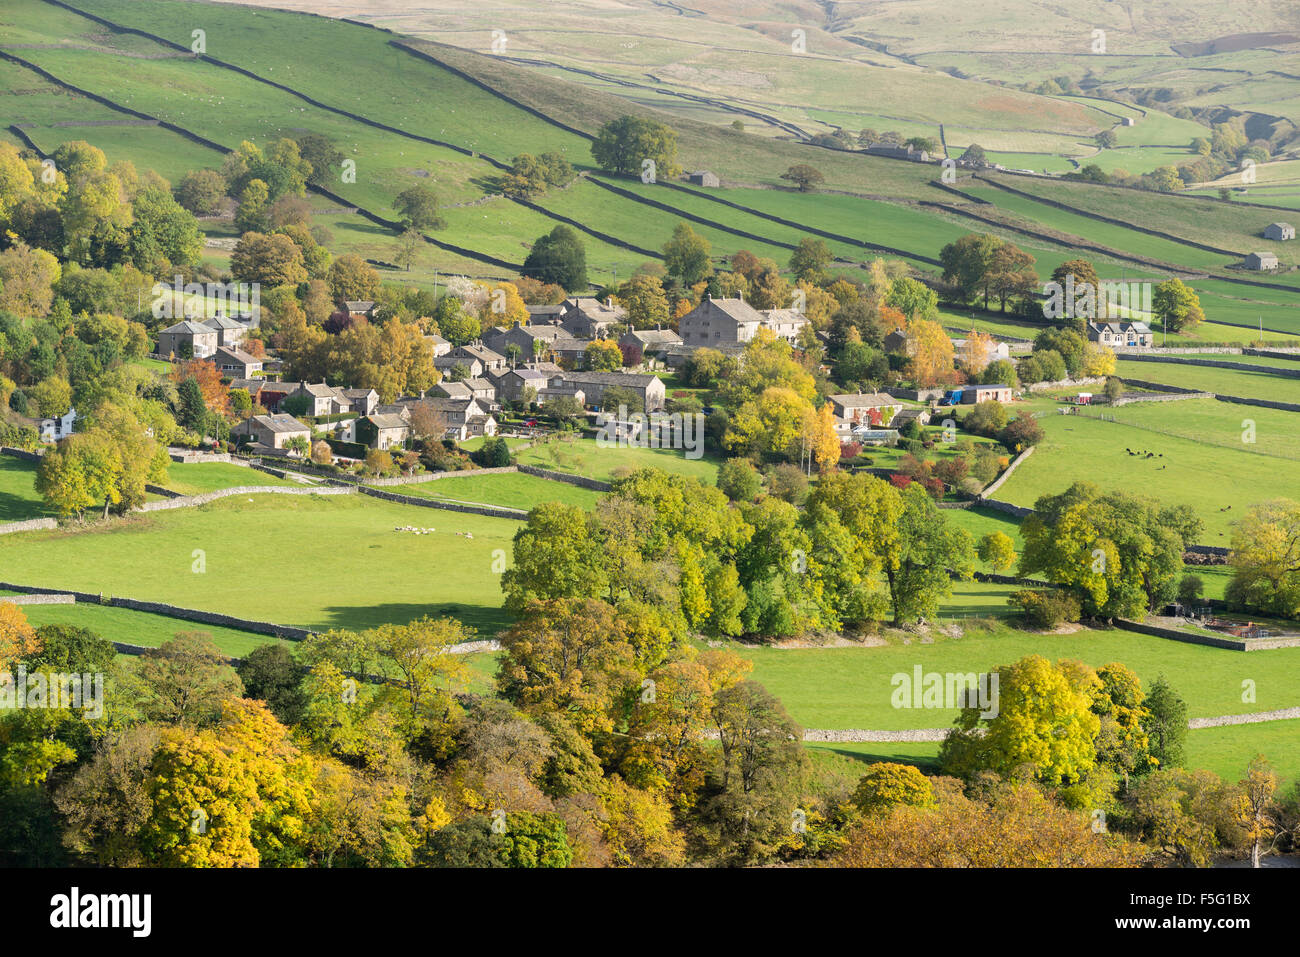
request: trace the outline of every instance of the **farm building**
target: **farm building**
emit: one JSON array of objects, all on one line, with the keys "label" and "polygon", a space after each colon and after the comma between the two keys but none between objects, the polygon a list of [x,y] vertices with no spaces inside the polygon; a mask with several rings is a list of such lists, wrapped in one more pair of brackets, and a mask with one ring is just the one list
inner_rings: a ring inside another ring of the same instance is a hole
[{"label": "farm building", "polygon": [[970,385],[962,387],[961,400],[962,404],[973,404],[986,401],[1010,402],[1012,398],[1012,388],[1004,384],[990,384],[988,385]]},{"label": "farm building", "polygon": [[914,162],[931,162],[931,155],[925,150],[917,150],[910,146],[900,146],[881,144],[875,144],[867,147],[866,152],[873,155],[902,159]]},{"label": "farm building", "polygon": [[1295,228],[1292,224],[1280,222],[1275,222],[1268,225],[1264,230],[1264,237],[1271,240],[1284,241],[1295,239]]},{"label": "farm building", "polygon": [[833,412],[837,418],[854,425],[861,424],[872,424],[871,420],[875,416],[877,424],[888,426],[902,408],[903,402],[885,393],[854,393],[828,396]]},{"label": "farm building", "polygon": [[720,179],[716,174],[708,170],[693,171],[687,177],[689,182],[695,185],[712,188],[716,188],[720,186]]},{"label": "farm building", "polygon": [[1270,252],[1261,252],[1257,251],[1249,254],[1245,257],[1244,264],[1247,269],[1263,271],[1266,270],[1274,270],[1278,268],[1279,263],[1276,255]]}]

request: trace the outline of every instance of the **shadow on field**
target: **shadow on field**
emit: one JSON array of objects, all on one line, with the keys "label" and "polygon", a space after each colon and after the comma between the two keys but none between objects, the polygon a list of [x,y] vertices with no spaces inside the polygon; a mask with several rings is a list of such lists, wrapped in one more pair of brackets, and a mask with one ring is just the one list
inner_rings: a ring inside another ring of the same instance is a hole
[{"label": "shadow on field", "polygon": [[481,638],[489,638],[508,627],[512,622],[511,616],[500,607],[455,603],[386,603],[361,606],[329,606],[324,609],[328,616],[316,626],[325,629],[336,628],[354,630],[361,630],[388,623],[402,624],[425,616],[454,618],[475,629]]},{"label": "shadow on field", "polygon": [[872,753],[864,751],[820,746],[818,749],[866,763],[887,762],[915,765],[924,772],[932,774],[939,774],[940,768],[937,760],[933,755],[927,754],[881,753]]}]

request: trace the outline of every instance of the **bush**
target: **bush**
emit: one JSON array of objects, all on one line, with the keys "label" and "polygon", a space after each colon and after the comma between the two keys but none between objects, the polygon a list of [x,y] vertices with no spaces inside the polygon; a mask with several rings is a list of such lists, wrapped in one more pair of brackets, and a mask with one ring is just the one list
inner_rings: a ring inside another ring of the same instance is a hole
[{"label": "bush", "polygon": [[762,490],[762,477],[751,461],[744,458],[730,458],[719,467],[716,485],[732,502],[752,502]]},{"label": "bush", "polygon": [[508,444],[504,438],[496,437],[490,437],[485,439],[480,448],[471,453],[470,457],[474,463],[484,468],[498,468],[507,467],[514,463]]},{"label": "bush", "polygon": [[1081,605],[1077,598],[1065,591],[1054,589],[1028,589],[1014,592],[1008,600],[1012,606],[1020,609],[1029,625],[1041,629],[1052,629],[1065,622],[1077,621],[1081,614]]},{"label": "bush", "polygon": [[999,433],[999,441],[1011,451],[1019,451],[1035,445],[1042,441],[1045,432],[1031,413],[1022,412]]},{"label": "bush", "polygon": [[801,469],[790,463],[781,463],[769,469],[767,475],[769,493],[774,496],[797,506],[802,505],[809,495],[809,479]]},{"label": "bush", "polygon": [[324,441],[316,441],[311,448],[311,458],[313,462],[319,465],[330,465],[332,462],[332,451],[328,443]]},{"label": "bush", "polygon": [[962,422],[962,426],[966,431],[989,437],[997,436],[1006,426],[1008,419],[1007,410],[1003,404],[994,400],[987,400],[976,403],[970,412],[966,414]]},{"label": "bush", "polygon": [[1188,574],[1183,577],[1178,586],[1178,599],[1181,604],[1188,606],[1195,604],[1202,597],[1204,590],[1204,582],[1198,575]]}]

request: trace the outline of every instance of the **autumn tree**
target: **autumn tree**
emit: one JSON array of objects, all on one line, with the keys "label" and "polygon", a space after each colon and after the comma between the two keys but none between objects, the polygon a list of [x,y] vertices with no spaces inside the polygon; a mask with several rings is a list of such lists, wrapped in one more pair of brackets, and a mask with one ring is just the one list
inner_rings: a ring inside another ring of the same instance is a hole
[{"label": "autumn tree", "polygon": [[951,341],[939,323],[928,320],[916,320],[908,325],[909,374],[918,387],[925,388],[952,380],[954,352]]}]

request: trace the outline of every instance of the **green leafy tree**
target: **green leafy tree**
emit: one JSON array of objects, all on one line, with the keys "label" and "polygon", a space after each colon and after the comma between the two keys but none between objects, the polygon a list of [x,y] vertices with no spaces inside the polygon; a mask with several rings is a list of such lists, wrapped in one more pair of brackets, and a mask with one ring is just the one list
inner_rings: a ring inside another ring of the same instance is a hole
[{"label": "green leafy tree", "polygon": [[602,168],[620,174],[640,174],[644,168],[643,164],[647,159],[655,163],[655,177],[672,177],[680,175],[681,171],[677,158],[677,133],[667,126],[647,118],[625,115],[602,126],[591,146],[592,156]]},{"label": "green leafy tree", "polygon": [[807,193],[813,191],[826,180],[824,176],[818,169],[806,164],[797,164],[788,168],[779,178],[794,183],[799,192]]},{"label": "green leafy tree", "polygon": [[424,184],[416,184],[398,193],[394,200],[393,207],[398,213],[406,227],[418,230],[434,230],[443,228],[445,223],[438,212],[438,198],[436,192],[430,187]]},{"label": "green leafy tree", "polygon": [[567,225],[559,224],[549,233],[537,239],[524,262],[522,274],[545,283],[553,283],[568,291],[584,290],[589,285],[586,262],[585,247],[576,231]]},{"label": "green leafy tree", "polygon": [[670,276],[677,278],[683,285],[690,286],[703,280],[712,275],[714,270],[710,258],[711,244],[707,238],[697,233],[686,222],[679,222],[675,228],[671,239],[663,245],[664,263]]}]

